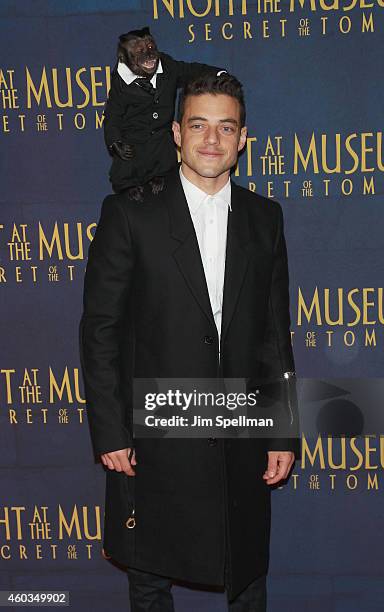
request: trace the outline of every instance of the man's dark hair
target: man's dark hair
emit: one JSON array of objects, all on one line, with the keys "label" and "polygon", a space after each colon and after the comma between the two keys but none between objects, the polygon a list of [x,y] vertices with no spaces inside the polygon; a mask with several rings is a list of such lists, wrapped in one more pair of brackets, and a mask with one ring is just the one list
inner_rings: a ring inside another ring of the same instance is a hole
[{"label": "man's dark hair", "polygon": [[240,107],[240,127],[245,126],[246,113],[243,90],[240,81],[233,76],[227,73],[223,73],[218,76],[211,74],[205,74],[195,79],[188,82],[182,91],[180,96],[178,108],[177,120],[180,124],[184,114],[185,104],[186,97],[193,95],[212,94],[216,95],[225,94],[238,100]]}]

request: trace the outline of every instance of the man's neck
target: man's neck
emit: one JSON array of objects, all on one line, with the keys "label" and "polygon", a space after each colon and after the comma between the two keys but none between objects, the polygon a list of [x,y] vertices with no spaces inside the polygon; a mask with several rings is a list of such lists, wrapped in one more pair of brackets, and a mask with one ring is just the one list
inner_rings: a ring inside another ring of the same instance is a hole
[{"label": "man's neck", "polygon": [[200,175],[186,165],[182,161],[181,166],[181,170],[184,176],[192,183],[197,187],[209,195],[213,195],[222,189],[228,181],[229,175],[229,170],[225,172],[217,177],[204,177]]}]

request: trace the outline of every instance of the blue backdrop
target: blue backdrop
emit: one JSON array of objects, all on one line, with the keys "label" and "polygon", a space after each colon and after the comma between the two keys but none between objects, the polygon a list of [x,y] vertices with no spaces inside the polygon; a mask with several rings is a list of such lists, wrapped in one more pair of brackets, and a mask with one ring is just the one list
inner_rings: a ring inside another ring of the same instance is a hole
[{"label": "blue backdrop", "polygon": [[[107,175],[110,162],[103,143],[101,121],[118,34],[148,24],[162,49],[178,59],[223,65],[244,83],[247,106],[248,144],[236,174],[238,183],[278,200],[283,206],[289,258],[293,342],[298,376],[327,379],[334,377],[373,378],[383,376],[383,157],[382,125],[384,102],[382,83],[384,0],[211,1],[207,0],[69,0],[3,1],[0,6],[1,196],[0,233],[1,358],[0,363],[0,589],[69,589],[72,610],[126,610],[128,587],[125,574],[101,556],[105,472],[93,463],[79,364],[77,332],[82,306],[82,287],[88,247],[97,223],[102,200],[110,190]],[[382,547],[384,439],[378,433],[355,440],[303,439],[303,457],[287,485],[273,492],[272,558],[269,579],[269,612],[380,612],[384,606]],[[174,588],[177,610],[225,611],[225,595]]]}]

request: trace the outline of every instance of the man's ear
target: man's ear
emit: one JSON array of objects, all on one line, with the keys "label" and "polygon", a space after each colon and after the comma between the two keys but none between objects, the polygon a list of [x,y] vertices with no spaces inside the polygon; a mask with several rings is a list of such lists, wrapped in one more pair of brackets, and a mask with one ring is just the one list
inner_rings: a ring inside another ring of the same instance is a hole
[{"label": "man's ear", "polygon": [[173,134],[174,136],[174,140],[177,146],[181,147],[181,140],[180,125],[177,121],[173,121],[172,126]]},{"label": "man's ear", "polygon": [[238,147],[238,151],[241,151],[244,147],[247,141],[247,127],[245,126],[241,128],[240,137]]}]

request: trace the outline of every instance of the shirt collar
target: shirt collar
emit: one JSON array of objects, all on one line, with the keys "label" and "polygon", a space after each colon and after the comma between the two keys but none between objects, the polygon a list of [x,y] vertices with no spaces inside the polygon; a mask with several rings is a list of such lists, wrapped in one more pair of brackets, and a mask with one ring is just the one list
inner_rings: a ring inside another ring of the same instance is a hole
[{"label": "shirt collar", "polygon": [[[127,85],[131,84],[136,78],[143,78],[145,77],[140,77],[132,72],[130,68],[123,62],[119,61],[118,64],[117,70],[119,74],[124,81]],[[159,58],[158,66],[156,71],[152,77],[151,82],[154,76],[160,73],[163,73],[163,69],[162,66],[161,61]]]},{"label": "shirt collar", "polygon": [[204,200],[209,196],[217,200],[217,202],[226,205],[232,212],[231,203],[231,182],[229,176],[227,183],[217,192],[211,196],[192,183],[189,179],[186,178],[182,171],[180,165],[179,172],[180,178],[191,214],[196,214]]}]

